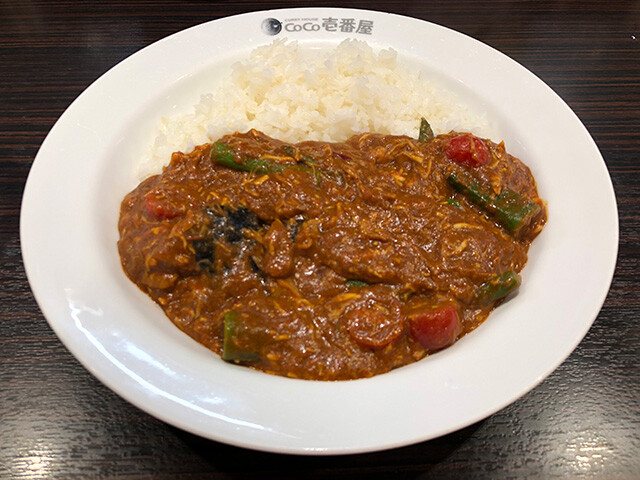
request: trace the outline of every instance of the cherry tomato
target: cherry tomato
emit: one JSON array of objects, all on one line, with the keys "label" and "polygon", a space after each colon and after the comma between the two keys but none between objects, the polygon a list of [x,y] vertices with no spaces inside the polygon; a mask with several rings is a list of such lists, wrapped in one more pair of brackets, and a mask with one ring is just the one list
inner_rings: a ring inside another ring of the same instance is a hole
[{"label": "cherry tomato", "polygon": [[445,153],[448,158],[458,164],[469,167],[477,167],[485,165],[489,162],[491,157],[489,150],[484,141],[470,134],[460,134],[447,140],[445,144]]},{"label": "cherry tomato", "polygon": [[148,217],[158,220],[171,219],[176,217],[182,214],[182,211],[172,203],[155,191],[151,191],[145,197],[145,208]]},{"label": "cherry tomato", "polygon": [[430,351],[438,350],[449,346],[454,343],[460,331],[461,324],[457,309],[452,305],[446,305],[426,311],[413,314],[409,316],[410,328],[412,336],[415,340]]}]

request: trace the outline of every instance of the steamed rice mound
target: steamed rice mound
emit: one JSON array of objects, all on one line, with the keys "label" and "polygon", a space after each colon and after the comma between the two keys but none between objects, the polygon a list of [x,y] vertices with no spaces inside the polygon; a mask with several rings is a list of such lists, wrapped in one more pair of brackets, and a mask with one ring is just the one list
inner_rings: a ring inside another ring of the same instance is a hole
[{"label": "steamed rice mound", "polygon": [[474,131],[486,135],[486,121],[482,116],[474,115],[452,95],[411,71],[398,61],[396,52],[389,48],[376,53],[365,41],[345,40],[332,51],[313,49],[279,39],[272,44],[254,49],[248,60],[234,65],[230,75],[215,92],[203,94],[193,113],[162,119],[158,135],[147,159],[141,167],[140,178],[156,172],[169,161],[172,152],[179,150],[188,153],[197,145],[213,141],[224,135],[255,128],[273,137],[292,143],[307,140],[341,142],[355,134],[370,131],[385,134],[403,134],[417,137],[420,116],[427,118],[436,133],[444,133],[453,129]]}]

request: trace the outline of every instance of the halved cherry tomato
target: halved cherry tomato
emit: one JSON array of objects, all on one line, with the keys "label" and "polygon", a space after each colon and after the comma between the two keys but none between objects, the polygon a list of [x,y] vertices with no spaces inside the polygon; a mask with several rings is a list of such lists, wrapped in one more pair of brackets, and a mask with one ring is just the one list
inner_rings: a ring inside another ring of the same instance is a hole
[{"label": "halved cherry tomato", "polygon": [[145,208],[148,217],[158,220],[171,219],[176,217],[182,214],[181,209],[173,204],[166,198],[165,198],[156,191],[150,191],[145,197]]},{"label": "halved cherry tomato", "polygon": [[477,167],[485,165],[490,161],[491,156],[488,148],[484,141],[470,134],[461,134],[446,140],[445,146],[445,153],[448,158],[458,164],[469,167]]},{"label": "halved cherry tomato", "polygon": [[449,346],[454,343],[457,337],[460,332],[461,326],[459,315],[456,307],[452,305],[445,305],[426,311],[415,313],[409,316],[410,330],[413,338],[424,347],[431,351],[439,350]]}]

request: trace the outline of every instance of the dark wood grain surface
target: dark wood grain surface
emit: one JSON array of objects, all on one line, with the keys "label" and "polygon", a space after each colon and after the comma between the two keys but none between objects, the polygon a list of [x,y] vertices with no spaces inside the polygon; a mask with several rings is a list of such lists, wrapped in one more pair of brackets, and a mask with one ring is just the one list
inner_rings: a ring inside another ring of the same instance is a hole
[{"label": "dark wood grain surface", "polygon": [[260,9],[299,6],[334,6],[336,2],[144,1],[1,0],[0,11],[0,478],[166,478],[554,478],[640,478],[640,346],[640,2],[636,1],[396,1],[343,1],[341,6],[380,10],[416,17],[461,31],[502,51],[538,75],[568,103],[588,128],[603,154],[616,191],[620,218],[620,247],[616,273],[604,307],[586,337],[570,357],[534,390],[503,410],[470,427],[438,439],[391,451],[342,457],[297,457],[248,451],[202,439],[156,420],[119,398],[88,373],[59,342],[34,301],[22,265],[19,238],[20,201],[29,168],[44,137],[71,101],[108,69],[137,50],[176,31],[220,17]]}]

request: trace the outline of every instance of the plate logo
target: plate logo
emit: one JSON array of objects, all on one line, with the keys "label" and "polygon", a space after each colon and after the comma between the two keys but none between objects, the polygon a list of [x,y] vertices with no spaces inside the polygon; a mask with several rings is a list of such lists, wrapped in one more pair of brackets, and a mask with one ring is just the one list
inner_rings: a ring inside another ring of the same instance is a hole
[{"label": "plate logo", "polygon": [[282,29],[282,25],[280,21],[274,18],[268,18],[264,20],[261,25],[261,28],[264,33],[268,35],[277,35]]},{"label": "plate logo", "polygon": [[334,33],[351,33],[363,35],[371,35],[374,27],[374,21],[365,19],[360,19],[345,17],[327,17],[325,18],[288,18],[281,21],[275,18],[267,18],[262,21],[261,26],[261,30],[266,34],[272,36],[278,35],[282,31],[287,33],[324,31]]}]

